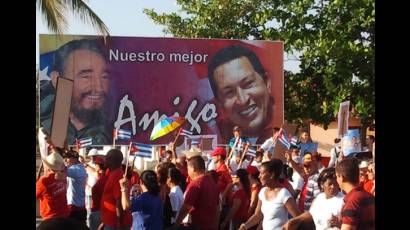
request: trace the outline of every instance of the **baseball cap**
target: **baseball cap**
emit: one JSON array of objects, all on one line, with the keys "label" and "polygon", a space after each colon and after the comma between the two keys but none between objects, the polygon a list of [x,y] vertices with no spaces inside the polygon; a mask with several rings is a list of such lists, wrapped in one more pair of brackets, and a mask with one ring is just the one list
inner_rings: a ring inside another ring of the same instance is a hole
[{"label": "baseball cap", "polygon": [[211,154],[212,157],[215,156],[219,155],[224,156],[226,156],[226,152],[225,148],[221,147],[217,147]]},{"label": "baseball cap", "polygon": [[241,131],[241,128],[238,126],[234,126],[233,131]]},{"label": "baseball cap", "polygon": [[94,163],[97,164],[104,164],[105,161],[102,157],[96,156],[94,158]]},{"label": "baseball cap", "polygon": [[360,165],[359,166],[360,169],[364,168],[368,168],[368,162],[366,161],[361,161]]},{"label": "baseball cap", "polygon": [[193,147],[189,150],[182,151],[182,154],[185,155],[185,156],[187,160],[195,156],[202,156],[202,153],[200,149],[195,147]]},{"label": "baseball cap", "polygon": [[94,156],[95,156],[99,155],[98,150],[94,148],[93,148],[88,152],[88,156],[91,156],[89,157]]},{"label": "baseball cap", "polygon": [[254,166],[249,165],[246,169],[246,172],[247,170],[248,174],[252,174],[252,175],[256,173],[257,171],[258,173],[258,169]]}]

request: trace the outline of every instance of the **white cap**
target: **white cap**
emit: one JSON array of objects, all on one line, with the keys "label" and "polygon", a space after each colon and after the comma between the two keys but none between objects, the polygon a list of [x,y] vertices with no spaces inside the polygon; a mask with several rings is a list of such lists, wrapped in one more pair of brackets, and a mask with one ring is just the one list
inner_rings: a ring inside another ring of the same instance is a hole
[{"label": "white cap", "polygon": [[100,155],[98,152],[98,150],[94,148],[93,147],[90,151],[89,149],[88,155],[89,157],[93,156]]},{"label": "white cap", "polygon": [[359,166],[360,170],[362,168],[368,168],[368,162],[366,161],[361,161],[360,165]]}]

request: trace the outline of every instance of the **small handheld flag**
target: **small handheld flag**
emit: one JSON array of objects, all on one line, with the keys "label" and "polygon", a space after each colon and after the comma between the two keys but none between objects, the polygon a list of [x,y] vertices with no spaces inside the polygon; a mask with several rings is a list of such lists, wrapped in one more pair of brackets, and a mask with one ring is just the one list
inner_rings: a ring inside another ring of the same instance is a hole
[{"label": "small handheld flag", "polygon": [[295,136],[294,135],[291,139],[291,145],[297,146],[298,145],[297,141],[298,143],[298,138]]},{"label": "small handheld flag", "polygon": [[256,157],[256,149],[253,147],[249,147],[246,155],[253,156],[251,157]]},{"label": "small handheld flag", "polygon": [[153,157],[152,156],[152,147],[151,145],[136,143],[132,143],[130,148],[130,155],[142,157],[149,158]]},{"label": "small handheld flag", "polygon": [[84,147],[91,146],[92,144],[92,139],[91,137],[87,137],[87,138],[78,139],[76,140],[77,148],[79,149]]},{"label": "small handheld flag", "polygon": [[181,136],[185,136],[189,138],[192,138],[193,132],[183,129],[182,129],[180,134]]},{"label": "small handheld flag", "polygon": [[114,129],[113,138],[113,139],[124,140],[130,140],[131,138],[131,130],[123,129],[117,129],[119,130]]}]

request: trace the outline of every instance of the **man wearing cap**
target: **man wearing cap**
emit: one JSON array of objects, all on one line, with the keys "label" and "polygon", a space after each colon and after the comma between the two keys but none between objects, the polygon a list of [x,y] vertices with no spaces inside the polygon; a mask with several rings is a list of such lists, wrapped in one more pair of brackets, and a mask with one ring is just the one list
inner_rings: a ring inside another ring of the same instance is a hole
[{"label": "man wearing cap", "polygon": [[241,129],[239,126],[235,126],[233,129],[233,133],[234,137],[230,139],[229,143],[228,144],[230,148],[230,153],[228,156],[228,166],[236,160],[237,155],[240,155],[244,151],[246,146],[250,144],[249,140],[247,137],[243,136],[241,136]]},{"label": "man wearing cap", "polygon": [[319,176],[318,166],[312,159],[312,153],[306,152],[303,158],[303,168],[294,161],[289,153],[285,152],[285,156],[287,160],[291,165],[291,166],[304,180],[304,185],[301,191],[299,201],[299,209],[302,211],[308,211],[314,198],[320,193],[320,189],[318,185],[317,180]]},{"label": "man wearing cap", "polygon": [[88,176],[85,169],[83,164],[78,161],[79,155],[76,151],[70,150],[64,154],[64,160],[67,167],[67,203],[70,210],[70,217],[77,219],[82,222],[86,223],[87,216],[87,212],[85,206],[85,190],[87,178]]},{"label": "man wearing cap", "polygon": [[373,186],[373,181],[369,180],[368,177],[368,167],[369,165],[367,161],[361,161],[359,166],[360,172],[359,181],[360,185],[364,190],[369,192]]},{"label": "man wearing cap", "polygon": [[36,183],[36,197],[40,202],[40,214],[44,221],[45,220],[60,217],[68,217],[70,213],[67,204],[67,199],[66,195],[67,189],[67,181],[65,177],[65,170],[64,161],[60,154],[56,152],[53,152],[46,157],[42,159],[45,169],[45,173]]},{"label": "man wearing cap", "polygon": [[93,148],[91,149],[90,149],[87,156],[91,157],[91,161],[85,164],[84,165],[85,168],[87,173],[88,178],[87,179],[85,191],[86,198],[87,220],[87,225],[90,226],[90,220],[92,201],[92,189],[95,184],[97,180],[100,169],[97,169],[97,163],[104,164],[104,160],[99,156],[98,155],[98,150],[94,148]]},{"label": "man wearing cap", "polygon": [[218,190],[221,195],[223,194],[228,186],[228,185],[232,183],[232,179],[230,175],[229,170],[226,164],[225,165],[226,152],[225,148],[221,147],[217,147],[211,154],[211,156],[216,167],[216,171],[218,175]]},{"label": "man wearing cap", "polygon": [[228,191],[233,181],[228,168],[226,164],[225,165],[226,152],[225,148],[221,147],[217,147],[211,154],[211,156],[216,167],[215,171],[218,175],[218,180],[217,185],[221,200],[222,204],[221,216],[220,220],[223,220],[227,214],[229,207],[224,201]]}]

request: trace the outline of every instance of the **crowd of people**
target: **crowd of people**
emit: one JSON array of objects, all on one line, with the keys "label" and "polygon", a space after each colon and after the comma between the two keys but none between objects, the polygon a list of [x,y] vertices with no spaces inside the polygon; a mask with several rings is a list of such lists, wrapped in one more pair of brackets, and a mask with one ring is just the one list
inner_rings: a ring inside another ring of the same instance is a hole
[{"label": "crowd of people", "polygon": [[[91,149],[85,159],[75,151],[52,147],[47,157],[43,159],[45,173],[36,182],[36,197],[40,202],[40,214],[43,220],[38,229],[53,229],[49,226],[77,226],[70,229],[145,229],[149,230],[170,229],[218,230],[277,229],[375,229],[375,165],[373,159],[359,159],[355,157],[344,157],[337,145],[331,155],[337,156],[327,165],[323,165],[317,152],[301,152],[297,143],[283,153],[273,154],[272,145],[276,142],[275,138],[269,140],[258,149],[254,155],[247,155],[248,146],[246,137],[242,137],[240,127],[233,127],[233,137],[227,147],[218,147],[210,154],[211,160],[206,157],[198,146],[174,155],[171,149],[164,159],[153,168],[145,170],[140,174],[131,166],[124,165],[124,154],[115,148],[108,151],[105,156],[99,155],[96,149]],[[302,132],[299,142],[311,140],[308,132]],[[277,133],[278,129],[274,129],[273,134]]]}]

